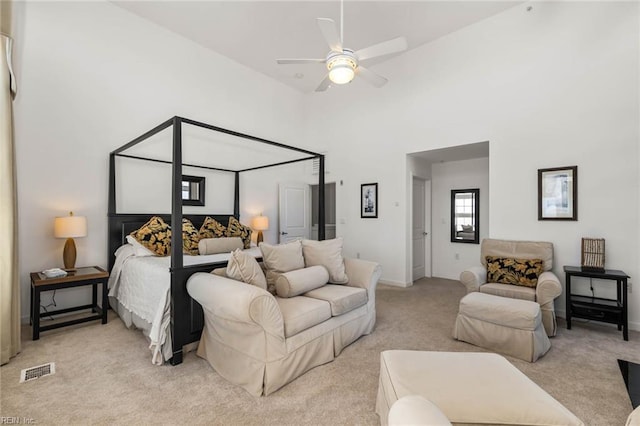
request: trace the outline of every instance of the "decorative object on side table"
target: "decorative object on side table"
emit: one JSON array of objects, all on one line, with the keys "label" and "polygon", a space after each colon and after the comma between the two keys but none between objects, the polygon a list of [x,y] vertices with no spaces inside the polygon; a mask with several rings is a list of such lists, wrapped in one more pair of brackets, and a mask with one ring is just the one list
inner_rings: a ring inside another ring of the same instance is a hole
[{"label": "decorative object on side table", "polygon": [[251,225],[254,230],[258,231],[257,238],[256,242],[258,243],[263,242],[263,231],[269,229],[269,220],[267,216],[260,215],[253,218]]},{"label": "decorative object on side table", "polygon": [[[42,272],[34,272],[30,274],[31,282],[31,303],[30,316],[33,329],[33,340],[39,340],[39,332],[95,320],[101,320],[102,324],[107,324],[108,296],[108,284],[109,273],[97,266],[91,267],[80,267],[72,271],[68,271],[66,275],[49,278]],[[84,305],[59,310],[40,313],[41,292],[83,286],[92,285],[92,303]],[[40,317],[91,309],[93,315],[62,322],[58,322],[48,325],[40,326]],[[97,288],[98,284],[102,284],[102,304],[98,306],[98,295]]]},{"label": "decorative object on side table", "polygon": [[560,167],[543,169],[538,169],[538,220],[577,220],[577,166]]},{"label": "decorative object on side table", "polygon": [[361,184],[361,218],[378,218],[378,183],[369,183],[367,184]]},{"label": "decorative object on side table", "polygon": [[76,247],[73,238],[86,237],[87,235],[87,222],[86,217],[80,216],[74,216],[73,212],[69,212],[69,216],[63,217],[56,217],[54,224],[54,236],[57,238],[67,238],[64,248],[63,254],[63,258],[65,269],[74,271],[76,258]]},{"label": "decorative object on side table", "polygon": [[590,270],[604,272],[605,252],[605,240],[601,238],[582,238],[581,263],[582,270]]}]

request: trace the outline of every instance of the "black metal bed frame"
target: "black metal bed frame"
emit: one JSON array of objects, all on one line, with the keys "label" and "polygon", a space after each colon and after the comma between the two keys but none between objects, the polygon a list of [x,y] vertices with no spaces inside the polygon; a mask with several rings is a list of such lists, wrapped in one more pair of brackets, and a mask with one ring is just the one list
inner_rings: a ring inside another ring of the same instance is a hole
[{"label": "black metal bed frame", "polygon": [[[198,229],[207,215],[227,226],[229,215],[239,219],[240,212],[239,197],[239,173],[315,159],[319,159],[318,240],[325,240],[324,180],[324,155],[310,151],[257,137],[225,129],[182,117],[175,116],[110,153],[109,158],[108,225],[108,268],[110,272],[115,262],[115,252],[125,241],[126,235],[138,228],[152,216],[160,216],[169,223],[174,230],[182,229],[182,218],[189,218]],[[288,150],[295,151],[309,155],[303,158],[237,170],[226,169],[195,164],[183,164],[182,159],[182,124],[187,124]],[[116,157],[120,157],[168,164],[172,164],[172,193],[171,214],[132,214],[116,212],[116,188],[115,165]],[[207,272],[217,267],[225,267],[227,262],[220,262],[187,266],[183,266],[183,256],[172,255],[170,271],[171,281],[171,321],[170,325],[172,339],[173,355],[170,361],[172,365],[181,364],[183,357],[183,346],[199,340],[203,325],[203,312],[201,306],[188,295],[186,285],[188,278],[195,272]],[[212,170],[234,173],[234,214],[182,214],[183,203],[181,189],[183,166],[202,168]],[[128,149],[172,126],[172,161],[161,160],[123,154]],[[182,232],[172,232],[171,247],[183,247]]]}]

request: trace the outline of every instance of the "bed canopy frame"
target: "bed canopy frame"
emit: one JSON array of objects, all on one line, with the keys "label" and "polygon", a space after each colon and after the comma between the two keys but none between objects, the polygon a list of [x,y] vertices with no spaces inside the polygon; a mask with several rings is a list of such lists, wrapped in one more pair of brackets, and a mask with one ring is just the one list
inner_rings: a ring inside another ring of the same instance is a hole
[{"label": "bed canopy frame", "polygon": [[[317,159],[319,164],[318,183],[318,240],[325,240],[325,219],[324,200],[325,194],[324,155],[303,149],[222,128],[182,117],[175,116],[113,151],[109,154],[108,227],[108,266],[110,272],[115,262],[115,251],[126,242],[126,236],[146,222],[152,216],[159,216],[169,223],[173,230],[182,229],[182,218],[188,218],[199,228],[207,215],[226,225],[230,216],[240,219],[240,174],[261,169]],[[290,151],[306,155],[301,158],[239,169],[229,169],[198,164],[183,164],[183,138],[182,131],[185,124]],[[171,214],[161,213],[117,213],[116,202],[116,157],[168,164],[172,165]],[[183,356],[183,346],[199,340],[203,325],[203,312],[201,306],[188,295],[186,287],[187,280],[195,272],[208,272],[215,268],[226,266],[227,261],[213,263],[183,266],[183,256],[172,255],[170,268],[171,332],[173,355],[170,361],[172,365],[181,364]],[[226,172],[234,174],[234,213],[194,214],[183,214],[182,184],[183,176],[182,170],[183,166]],[[168,128],[172,128],[172,157],[171,161],[126,154],[124,152]],[[172,232],[170,245],[174,248],[183,246],[182,232]]]}]

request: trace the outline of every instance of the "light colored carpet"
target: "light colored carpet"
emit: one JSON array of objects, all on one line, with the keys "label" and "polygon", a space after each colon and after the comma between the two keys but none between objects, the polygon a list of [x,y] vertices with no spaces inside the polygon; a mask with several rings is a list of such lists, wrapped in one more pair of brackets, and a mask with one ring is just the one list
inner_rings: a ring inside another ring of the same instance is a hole
[{"label": "light colored carpet", "polygon": [[[375,425],[380,421],[374,411],[378,380],[380,351],[391,349],[454,351],[482,351],[482,349],[452,339],[451,334],[459,299],[465,294],[460,282],[441,279],[424,279],[407,289],[379,286],[377,293],[378,317],[375,331],[346,348],[334,362],[315,368],[269,397],[256,398],[221,378],[205,361],[190,353],[185,356],[184,363],[176,367],[151,365],[146,340],[139,331],[127,330],[112,311],[108,325],[93,323],[41,333],[40,341],[30,341],[30,328],[25,326],[23,352],[0,369],[1,380],[0,415],[34,419],[39,424],[174,424],[181,423],[240,425],[265,424],[352,424]],[[640,363],[640,332],[630,332],[630,342],[624,342],[615,327],[576,321],[572,330],[567,330],[561,320],[558,336],[553,338],[551,351],[534,364],[508,358],[519,369],[589,425],[622,425],[632,409],[616,360],[621,358]],[[18,383],[21,369],[49,362],[56,362],[56,374],[22,384]]]}]

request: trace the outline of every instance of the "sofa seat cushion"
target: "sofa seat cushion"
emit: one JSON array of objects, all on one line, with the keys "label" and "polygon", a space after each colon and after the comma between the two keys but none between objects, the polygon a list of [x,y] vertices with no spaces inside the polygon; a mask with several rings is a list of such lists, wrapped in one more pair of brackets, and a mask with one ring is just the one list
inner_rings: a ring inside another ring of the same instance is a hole
[{"label": "sofa seat cushion", "polygon": [[525,300],[536,302],[536,289],[528,287],[497,283],[488,283],[480,286],[480,292],[482,293],[509,298]]},{"label": "sofa seat cushion", "polygon": [[533,302],[502,297],[498,297],[492,295],[475,292],[468,294],[461,299],[459,307],[459,315],[463,315],[486,322],[498,325],[503,325],[513,328],[523,330],[534,330],[541,325],[541,316],[539,304]]},{"label": "sofa seat cushion", "polygon": [[331,309],[328,302],[322,300],[301,296],[289,298],[285,298],[275,297],[280,309],[283,317],[285,337],[289,337],[323,322],[331,318]]},{"label": "sofa seat cushion", "polygon": [[367,294],[365,289],[340,285],[327,284],[321,287],[305,293],[304,296],[325,301],[330,304],[331,312],[332,316],[338,316],[364,305],[367,303]]}]

